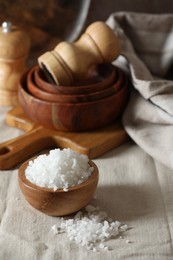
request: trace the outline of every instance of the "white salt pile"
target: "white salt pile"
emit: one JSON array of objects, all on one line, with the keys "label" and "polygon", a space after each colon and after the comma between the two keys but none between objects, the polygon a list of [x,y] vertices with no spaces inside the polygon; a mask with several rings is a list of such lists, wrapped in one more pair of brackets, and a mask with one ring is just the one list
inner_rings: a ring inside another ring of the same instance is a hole
[{"label": "white salt pile", "polygon": [[105,243],[108,239],[115,237],[128,229],[128,227],[126,224],[122,224],[118,221],[113,221],[109,219],[106,212],[100,211],[98,207],[94,207],[89,205],[85,208],[85,212],[79,211],[73,219],[67,219],[61,218],[61,221],[60,225],[53,225],[52,228],[54,234],[60,234],[66,232],[69,239],[74,241],[78,244],[84,246],[88,249],[95,251],[106,250],[111,250]]},{"label": "white salt pile", "polygon": [[65,149],[61,150],[59,149],[55,149],[50,151],[48,155],[44,154],[39,156],[35,159],[30,161],[28,166],[25,171],[25,175],[28,180],[33,183],[41,187],[51,188],[55,191],[58,189],[63,189],[64,191],[68,191],[68,188],[76,185],[80,184],[88,179],[91,174],[94,168],[90,166],[88,157],[86,155],[80,154],[70,149]]}]

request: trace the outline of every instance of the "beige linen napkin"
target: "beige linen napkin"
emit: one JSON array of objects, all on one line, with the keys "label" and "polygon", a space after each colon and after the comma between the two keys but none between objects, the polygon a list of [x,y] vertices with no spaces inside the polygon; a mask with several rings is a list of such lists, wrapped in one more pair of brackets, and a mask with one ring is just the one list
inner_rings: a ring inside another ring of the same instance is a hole
[{"label": "beige linen napkin", "polygon": [[[123,122],[125,129],[131,138],[150,155],[160,162],[173,169],[173,81],[166,78],[168,71],[171,71],[171,67],[173,64],[173,15],[165,14],[157,15],[121,12],[112,14],[107,20],[107,24],[113,29],[120,39],[122,48],[122,55],[115,62],[116,65],[126,69],[130,75],[133,87],[132,88],[130,100],[124,113],[123,118]],[[172,69],[172,77],[173,75],[173,67]]]}]

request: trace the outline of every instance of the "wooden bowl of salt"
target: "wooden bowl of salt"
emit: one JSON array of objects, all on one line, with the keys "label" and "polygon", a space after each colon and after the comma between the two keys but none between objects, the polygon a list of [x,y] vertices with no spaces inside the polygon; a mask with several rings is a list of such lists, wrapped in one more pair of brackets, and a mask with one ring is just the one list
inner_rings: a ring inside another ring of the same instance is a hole
[{"label": "wooden bowl of salt", "polygon": [[[71,214],[77,212],[88,204],[92,198],[97,187],[99,175],[97,166],[90,160],[86,161],[87,155],[82,155],[76,156],[77,153],[69,149],[64,149],[61,151],[57,151],[61,149],[56,149],[52,152],[59,152],[59,153],[68,151],[68,159],[69,157],[69,151],[76,155],[75,156],[74,161],[71,157],[71,161],[64,160],[66,164],[70,163],[72,168],[76,164],[79,168],[82,162],[82,165],[88,164],[86,172],[78,171],[76,174],[72,173],[71,177],[67,176],[67,172],[61,172],[61,178],[64,174],[64,184],[62,179],[61,185],[64,185],[63,188],[57,188],[57,183],[55,183],[55,179],[50,181],[50,177],[51,173],[47,174],[47,176],[43,174],[44,169],[41,166],[42,171],[39,177],[38,172],[39,164],[42,159],[46,162],[45,157],[50,156],[50,154],[46,155],[42,157],[33,158],[23,163],[19,169],[18,180],[21,191],[26,199],[30,205],[41,212],[51,216],[63,216]],[[32,162],[33,163],[37,164],[35,169],[32,173],[31,171],[30,180],[27,174],[27,169],[33,166]],[[78,174],[79,180],[78,179],[79,184],[74,184],[74,179],[76,179]],[[47,185],[48,182],[51,183],[51,188],[45,187],[40,187]],[[34,159],[39,159],[40,161],[34,161]],[[67,183],[68,181],[69,187],[67,188]],[[40,185],[34,184],[37,182]],[[56,154],[57,158],[59,156]],[[35,182],[33,183],[33,178]],[[50,164],[53,165],[53,162]],[[84,181],[82,182],[82,178]],[[43,186],[44,180],[45,182]],[[80,158],[85,157],[82,159]]]}]

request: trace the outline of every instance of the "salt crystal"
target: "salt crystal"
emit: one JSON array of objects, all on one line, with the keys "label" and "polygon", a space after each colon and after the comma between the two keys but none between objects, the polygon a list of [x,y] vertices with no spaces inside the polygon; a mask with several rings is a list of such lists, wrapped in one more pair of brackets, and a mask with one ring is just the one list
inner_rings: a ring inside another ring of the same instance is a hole
[{"label": "salt crystal", "polygon": [[87,212],[94,212],[96,209],[91,205],[87,205],[85,208]]},{"label": "salt crystal", "polygon": [[58,232],[57,225],[53,225],[52,228],[52,230],[54,234],[58,234]]},{"label": "salt crystal", "polygon": [[92,173],[94,168],[89,165],[89,160],[87,156],[76,152],[70,149],[66,148],[62,150],[58,149],[51,150],[48,155],[40,155],[35,159],[29,162],[28,166],[25,171],[25,175],[28,180],[33,183],[39,186],[49,188],[55,191],[58,189],[64,189],[64,191],[68,192],[68,188],[82,183],[87,180]]},{"label": "salt crystal", "polygon": [[103,249],[105,246],[102,242],[99,246],[99,248]]},{"label": "salt crystal", "polygon": [[128,225],[124,224],[125,225],[121,225],[120,228],[122,231],[126,231],[128,229]]},{"label": "salt crystal", "polygon": [[126,240],[126,243],[132,243],[132,241],[128,240]]},{"label": "salt crystal", "polygon": [[68,188],[64,188],[62,189],[66,192],[68,192]]},{"label": "salt crystal", "polygon": [[[75,215],[73,219],[69,219],[65,220],[64,218],[61,218],[61,222],[59,226],[59,229],[61,229],[67,233],[67,237],[71,240],[77,243],[78,245],[85,246],[87,249],[92,250],[95,252],[101,250],[109,250],[109,248],[104,242],[109,241],[107,240],[116,236],[121,232],[126,230],[129,227],[126,225],[122,225],[119,221],[111,222],[109,217],[106,220],[107,213],[103,211],[98,211],[99,208],[91,205],[88,205],[85,209],[85,211],[80,211]],[[121,231],[121,227],[123,227],[122,229]]]},{"label": "salt crystal", "polygon": [[121,222],[117,221],[115,221],[114,224],[119,227],[122,225]]},{"label": "salt crystal", "polygon": [[82,215],[82,211],[78,211],[74,218],[76,219],[80,219],[81,215]]}]

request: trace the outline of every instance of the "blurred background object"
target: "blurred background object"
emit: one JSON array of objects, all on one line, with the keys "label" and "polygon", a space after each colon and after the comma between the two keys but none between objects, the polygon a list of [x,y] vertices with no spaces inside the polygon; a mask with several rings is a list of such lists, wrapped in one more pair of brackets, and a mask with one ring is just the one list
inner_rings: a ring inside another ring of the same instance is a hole
[{"label": "blurred background object", "polygon": [[154,0],[150,1],[132,0],[98,0],[92,0],[91,2],[87,20],[86,25],[97,20],[103,20],[103,21],[107,20],[107,19],[111,13],[123,11],[145,13],[172,13],[173,11],[173,1],[167,0]]},{"label": "blurred background object", "polygon": [[79,35],[85,23],[90,5],[90,0],[43,0],[39,1],[31,0],[30,1],[18,0],[10,1],[12,0],[0,0],[0,21],[1,25],[4,21],[9,21],[13,24],[22,27],[22,29],[26,30],[31,40],[31,50],[30,59],[33,59],[44,51],[52,48],[60,41],[65,40],[70,41],[74,41]]},{"label": "blurred background object", "polygon": [[128,11],[148,13],[165,13],[173,11],[173,3],[168,0],[157,0],[149,1],[131,0],[129,3],[129,0],[62,0],[44,0],[38,1],[32,0],[28,1],[22,0],[0,0],[0,22],[9,21],[13,24],[24,28],[30,36],[32,45],[31,46],[30,62],[32,63],[36,57],[45,51],[51,49],[59,42],[63,40],[70,41],[76,40],[85,28],[91,23],[98,20],[105,21],[111,13],[121,11]]}]

